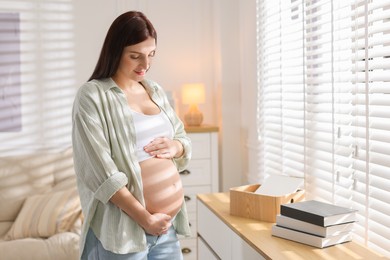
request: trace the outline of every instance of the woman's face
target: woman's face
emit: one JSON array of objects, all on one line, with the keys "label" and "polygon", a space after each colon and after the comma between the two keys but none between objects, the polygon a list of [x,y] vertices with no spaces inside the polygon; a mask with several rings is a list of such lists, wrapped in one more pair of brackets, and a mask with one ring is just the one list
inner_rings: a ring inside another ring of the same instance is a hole
[{"label": "woman's face", "polygon": [[150,37],[144,41],[137,44],[125,47],[122,54],[118,69],[115,75],[124,79],[128,79],[133,80],[138,82],[144,79],[146,73],[150,66],[153,57],[155,53],[156,46],[155,39]]}]

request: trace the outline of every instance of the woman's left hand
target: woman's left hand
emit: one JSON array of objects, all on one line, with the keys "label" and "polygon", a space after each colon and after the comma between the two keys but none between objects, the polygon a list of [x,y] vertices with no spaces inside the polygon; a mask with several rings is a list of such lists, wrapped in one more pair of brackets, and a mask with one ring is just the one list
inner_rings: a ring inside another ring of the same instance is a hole
[{"label": "woman's left hand", "polygon": [[183,151],[183,147],[181,143],[177,140],[172,140],[168,138],[164,137],[158,137],[144,147],[144,151],[155,157],[160,158],[170,159],[175,157],[179,157],[182,155]]}]

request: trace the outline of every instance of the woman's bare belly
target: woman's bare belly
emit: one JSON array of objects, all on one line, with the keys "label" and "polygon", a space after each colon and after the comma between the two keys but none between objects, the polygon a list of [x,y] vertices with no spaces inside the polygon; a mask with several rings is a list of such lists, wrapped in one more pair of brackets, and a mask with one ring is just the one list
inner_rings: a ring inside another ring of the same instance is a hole
[{"label": "woman's bare belly", "polygon": [[181,207],[183,202],[183,190],[180,176],[172,160],[168,159],[161,159],[153,157],[141,162],[140,164],[146,208],[151,214],[156,213],[164,213],[173,217],[177,214]]}]

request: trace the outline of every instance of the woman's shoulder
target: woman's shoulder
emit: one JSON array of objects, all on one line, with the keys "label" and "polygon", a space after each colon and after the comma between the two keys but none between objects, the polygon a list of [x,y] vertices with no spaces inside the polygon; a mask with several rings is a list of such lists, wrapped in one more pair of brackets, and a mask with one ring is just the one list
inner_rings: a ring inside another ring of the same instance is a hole
[{"label": "woman's shoulder", "polygon": [[106,92],[109,89],[115,86],[115,84],[113,84],[112,80],[108,79],[94,79],[84,83],[78,90],[78,96],[81,97],[96,97],[100,96],[102,92]]},{"label": "woman's shoulder", "polygon": [[155,81],[150,79],[144,79],[141,83],[143,86],[150,90],[155,91],[159,91],[163,90],[161,86]]},{"label": "woman's shoulder", "polygon": [[109,78],[104,78],[106,79],[94,79],[86,82],[80,87],[80,91],[92,92],[96,92],[105,91],[115,86],[114,82]]},{"label": "woman's shoulder", "polygon": [[75,98],[75,107],[88,107],[92,108],[93,107],[98,108],[97,104],[101,105],[102,103],[102,98],[104,95],[105,89],[107,89],[107,81],[105,80],[91,80],[81,85],[77,91]]}]

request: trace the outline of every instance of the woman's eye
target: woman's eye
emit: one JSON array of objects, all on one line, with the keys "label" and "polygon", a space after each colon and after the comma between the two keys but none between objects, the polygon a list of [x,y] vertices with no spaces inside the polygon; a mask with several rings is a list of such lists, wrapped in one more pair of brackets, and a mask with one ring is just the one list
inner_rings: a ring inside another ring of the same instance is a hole
[{"label": "woman's eye", "polygon": [[130,58],[133,59],[138,59],[139,57],[139,55],[130,55]]},{"label": "woman's eye", "polygon": [[149,57],[154,57],[155,56],[155,52],[153,52],[149,54]]}]

